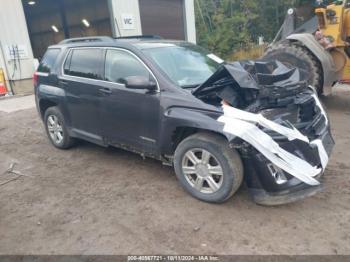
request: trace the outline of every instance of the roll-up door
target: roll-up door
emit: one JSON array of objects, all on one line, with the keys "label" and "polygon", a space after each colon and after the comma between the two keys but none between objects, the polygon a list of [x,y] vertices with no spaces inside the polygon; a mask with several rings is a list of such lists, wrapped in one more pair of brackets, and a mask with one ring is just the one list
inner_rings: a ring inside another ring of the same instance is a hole
[{"label": "roll-up door", "polygon": [[143,35],[158,35],[164,38],[170,39],[174,39],[185,40],[184,17],[184,13],[183,0],[139,0],[140,13],[142,30]]}]

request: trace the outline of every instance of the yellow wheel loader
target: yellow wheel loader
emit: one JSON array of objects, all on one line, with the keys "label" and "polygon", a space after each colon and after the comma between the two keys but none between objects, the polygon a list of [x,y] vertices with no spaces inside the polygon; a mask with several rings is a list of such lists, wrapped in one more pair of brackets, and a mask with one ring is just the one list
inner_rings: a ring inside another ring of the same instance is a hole
[{"label": "yellow wheel loader", "polygon": [[289,9],[284,22],[275,39],[269,46],[263,56],[264,60],[276,59],[288,65],[298,67],[305,70],[307,73],[309,84],[316,88],[319,94],[327,95],[330,94],[335,83],[339,82],[346,83],[350,83],[350,0],[345,1],[335,1],[327,5],[322,1],[318,1],[318,5],[315,11],[315,16],[307,22],[299,27],[296,26],[297,22],[296,9]]}]

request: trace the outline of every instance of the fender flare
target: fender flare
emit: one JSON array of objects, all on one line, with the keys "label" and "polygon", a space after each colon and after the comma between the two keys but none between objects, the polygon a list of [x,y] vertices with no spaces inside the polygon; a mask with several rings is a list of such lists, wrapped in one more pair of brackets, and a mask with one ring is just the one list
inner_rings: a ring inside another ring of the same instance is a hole
[{"label": "fender flare", "polygon": [[177,128],[192,128],[215,133],[219,134],[225,137],[228,143],[235,143],[241,140],[237,137],[233,137],[223,131],[224,124],[217,121],[217,119],[224,113],[195,109],[178,107],[174,107],[165,111],[161,129],[161,144],[165,146],[160,150],[168,154],[173,153],[172,142],[173,137],[172,136],[175,132]]},{"label": "fender flare", "polygon": [[70,124],[70,115],[65,110],[64,101],[66,96],[66,92],[62,89],[54,86],[41,84],[38,88],[37,95],[37,102],[38,110],[42,118],[43,116],[40,107],[41,103],[46,101],[54,104],[58,106],[63,111],[67,117],[66,121]]}]

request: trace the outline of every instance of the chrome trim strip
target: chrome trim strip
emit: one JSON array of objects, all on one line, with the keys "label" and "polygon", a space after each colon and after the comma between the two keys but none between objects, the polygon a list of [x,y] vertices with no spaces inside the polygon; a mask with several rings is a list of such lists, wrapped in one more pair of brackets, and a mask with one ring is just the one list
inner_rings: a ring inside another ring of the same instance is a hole
[{"label": "chrome trim strip", "polygon": [[67,75],[64,72],[64,65],[69,54],[72,50],[79,49],[79,50],[84,49],[93,49],[112,50],[117,50],[126,52],[132,55],[148,70],[155,80],[157,85],[157,89],[156,92],[160,92],[159,82],[158,81],[154,74],[146,64],[136,55],[132,52],[128,50],[123,48],[111,47],[76,47],[72,48],[69,48],[69,50],[65,55],[63,62],[61,66],[61,75],[65,77],[71,78],[84,79],[91,81],[97,82],[101,82],[113,84],[124,87],[126,86],[123,84],[113,82],[104,80],[93,79],[82,77],[73,76]]},{"label": "chrome trim strip", "polygon": [[152,143],[156,143],[156,140],[155,139],[147,138],[149,137],[140,136],[141,139]]},{"label": "chrome trim strip", "polygon": [[48,77],[49,75],[49,73],[40,72],[36,72],[36,75],[41,76]]},{"label": "chrome trim strip", "polygon": [[71,131],[76,133],[77,134],[87,137],[91,139],[102,141],[103,141],[102,137],[98,135],[93,134],[80,129],[72,128]]}]

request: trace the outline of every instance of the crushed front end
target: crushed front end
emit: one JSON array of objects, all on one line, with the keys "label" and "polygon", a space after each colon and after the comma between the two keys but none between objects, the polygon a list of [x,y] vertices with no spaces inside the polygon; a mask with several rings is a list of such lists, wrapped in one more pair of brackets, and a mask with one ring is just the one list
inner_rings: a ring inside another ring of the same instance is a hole
[{"label": "crushed front end", "polygon": [[322,189],[321,178],[334,145],[334,141],[330,132],[329,120],[314,90],[308,86],[305,77],[307,73],[294,68],[289,68],[277,61],[270,62],[246,61],[224,65],[207,81],[192,93],[200,99],[207,103],[223,108],[223,115],[218,121],[224,123],[223,131],[229,137],[232,145],[240,151],[245,169],[245,181],[256,203],[267,205],[277,205],[292,202],[313,195]]}]

